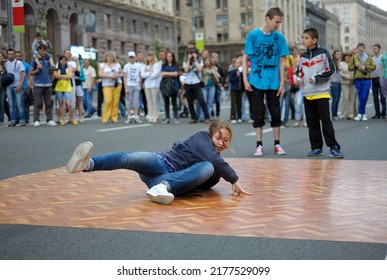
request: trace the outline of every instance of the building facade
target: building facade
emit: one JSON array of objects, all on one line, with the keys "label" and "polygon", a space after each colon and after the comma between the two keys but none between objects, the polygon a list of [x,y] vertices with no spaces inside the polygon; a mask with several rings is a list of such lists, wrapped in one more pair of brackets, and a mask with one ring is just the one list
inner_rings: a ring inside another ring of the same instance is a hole
[{"label": "building facade", "polygon": [[[173,0],[97,0],[91,1],[83,0],[70,0],[66,1],[54,0],[25,0],[24,5],[26,33],[22,34],[14,34],[13,42],[2,41],[4,45],[10,45],[18,49],[24,50],[27,59],[31,59],[31,46],[37,31],[44,30],[48,39],[54,47],[53,52],[55,58],[73,45],[96,49],[100,61],[107,50],[114,50],[117,55],[126,59],[128,51],[132,50],[145,52],[160,46],[173,50],[176,48],[175,37],[176,39],[173,6]],[[0,19],[1,24],[5,19]],[[2,7],[0,13],[4,13]]]},{"label": "building facade", "polygon": [[244,49],[244,43],[248,32],[263,25],[267,10],[272,7],[279,7],[284,13],[284,18],[279,30],[284,34],[291,49],[302,46],[301,37],[302,32],[305,27],[306,4],[306,0],[296,0],[292,1],[284,0],[213,0],[209,1],[201,0],[177,0],[177,13],[182,20],[178,20],[178,39],[180,50],[184,49],[187,43],[195,38],[195,33],[203,34],[204,42],[204,47],[210,51],[219,53],[221,62],[230,62],[232,58]]},{"label": "building facade", "polygon": [[387,48],[387,12],[376,7],[361,0],[327,0],[311,1],[315,3],[329,11],[338,17],[341,23],[340,30],[341,31],[340,44],[343,51],[348,52],[356,48],[358,43],[363,42],[366,46],[367,53],[372,51],[372,47],[375,43],[379,43],[386,52]]}]

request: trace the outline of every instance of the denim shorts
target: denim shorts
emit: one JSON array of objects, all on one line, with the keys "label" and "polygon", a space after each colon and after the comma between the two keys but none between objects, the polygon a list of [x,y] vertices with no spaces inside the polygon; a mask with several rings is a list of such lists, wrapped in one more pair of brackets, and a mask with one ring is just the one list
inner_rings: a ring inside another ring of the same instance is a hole
[{"label": "denim shorts", "polygon": [[58,101],[66,100],[70,100],[72,99],[71,97],[71,93],[69,92],[56,92],[56,97]]}]

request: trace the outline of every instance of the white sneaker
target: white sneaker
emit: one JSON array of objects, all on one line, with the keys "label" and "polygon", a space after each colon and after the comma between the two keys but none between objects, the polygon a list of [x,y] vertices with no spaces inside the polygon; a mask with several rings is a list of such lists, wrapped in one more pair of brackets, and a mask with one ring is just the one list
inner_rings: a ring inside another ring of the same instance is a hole
[{"label": "white sneaker", "polygon": [[263,156],[263,146],[259,145],[255,150],[254,154],[253,155],[258,157]]},{"label": "white sneaker", "polygon": [[169,204],[174,200],[174,196],[172,193],[168,192],[167,187],[165,184],[161,183],[154,186],[146,192],[147,195],[152,201],[163,204]]},{"label": "white sneaker", "polygon": [[34,127],[39,127],[40,126],[40,122],[39,121],[35,121],[34,123]]},{"label": "white sneaker", "polygon": [[285,150],[281,147],[282,146],[278,144],[276,145],[275,145],[274,149],[274,153],[278,155],[286,155],[286,154]]},{"label": "white sneaker", "polygon": [[68,173],[78,173],[80,172],[88,169],[90,164],[89,160],[93,145],[91,142],[84,142],[80,144],[79,144],[74,151],[72,156],[66,166]]},{"label": "white sneaker", "polygon": [[356,121],[361,121],[363,116],[360,114],[359,114],[353,119]]},{"label": "white sneaker", "polygon": [[366,114],[365,113],[362,117],[362,121],[368,121]]},{"label": "white sneaker", "polygon": [[125,122],[127,124],[131,122],[131,120],[129,116]]},{"label": "white sneaker", "polygon": [[237,120],[233,119],[232,121],[231,119],[231,124],[236,124],[237,122]]},{"label": "white sneaker", "polygon": [[53,127],[58,125],[52,120],[51,120],[47,122],[47,126],[52,126]]}]

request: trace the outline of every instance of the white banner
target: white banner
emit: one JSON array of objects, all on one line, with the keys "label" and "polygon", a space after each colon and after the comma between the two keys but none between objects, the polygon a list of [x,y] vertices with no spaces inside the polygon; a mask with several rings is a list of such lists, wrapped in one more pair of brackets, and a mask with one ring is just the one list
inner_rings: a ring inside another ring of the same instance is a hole
[{"label": "white banner", "polygon": [[360,279],[385,280],[387,276],[387,261],[383,260],[377,261],[289,261],[253,260],[186,260],[182,261],[178,260],[162,261],[151,260],[143,261],[132,260],[112,261],[7,261],[0,261],[0,279],[15,280],[23,279],[56,280],[81,279],[105,280],[124,279],[150,279],[165,280],[177,279],[181,280],[218,279],[224,280],[255,279],[280,280],[289,279],[306,280],[349,279],[353,280]]}]

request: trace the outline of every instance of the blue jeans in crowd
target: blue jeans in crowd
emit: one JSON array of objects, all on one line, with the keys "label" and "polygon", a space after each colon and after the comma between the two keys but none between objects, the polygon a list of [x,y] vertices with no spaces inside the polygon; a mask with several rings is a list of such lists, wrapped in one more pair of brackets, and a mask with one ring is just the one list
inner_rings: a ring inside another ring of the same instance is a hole
[{"label": "blue jeans in crowd", "polygon": [[92,90],[89,94],[88,91],[88,89],[83,89],[83,96],[82,98],[83,106],[87,113],[85,116],[91,116],[96,110],[97,109],[93,108],[93,92]]},{"label": "blue jeans in crowd", "polygon": [[16,119],[18,119],[20,123],[21,124],[25,124],[24,100],[24,96],[23,89],[21,89],[19,93],[16,93],[16,87],[7,87],[6,93],[7,95],[10,111],[10,120],[11,124],[16,124]]},{"label": "blue jeans in crowd", "polygon": [[359,103],[358,108],[358,113],[362,115],[365,115],[366,113],[366,104],[368,100],[369,93],[371,85],[371,80],[369,79],[355,79],[355,81],[354,81],[358,96]]},{"label": "blue jeans in crowd", "polygon": [[220,180],[213,180],[214,172],[214,168],[212,164],[208,162],[200,162],[180,171],[175,171],[174,167],[166,162],[161,154],[153,152],[117,152],[95,157],[91,158],[91,169],[87,171],[126,169],[136,171],[139,175],[141,180],[150,188],[160,183],[163,183],[168,186],[170,192],[177,196],[181,195],[197,188],[209,188],[215,185]]},{"label": "blue jeans in crowd", "polygon": [[[207,106],[207,110],[210,117],[212,116],[213,111],[213,107],[215,96],[215,86],[204,86],[206,87],[202,88],[202,92],[204,100]],[[199,116],[198,120],[201,121],[205,120],[204,119],[204,115],[203,111],[200,106],[199,102],[197,100],[197,115]]]},{"label": "blue jeans in crowd", "polygon": [[295,112],[295,119],[296,121],[300,121],[303,117],[303,94],[300,88],[295,94],[294,100]]},{"label": "blue jeans in crowd", "polygon": [[339,103],[341,96],[341,83],[335,82],[331,82],[331,89],[330,93],[332,98],[331,110],[332,118],[337,117],[338,117],[338,109]]}]

